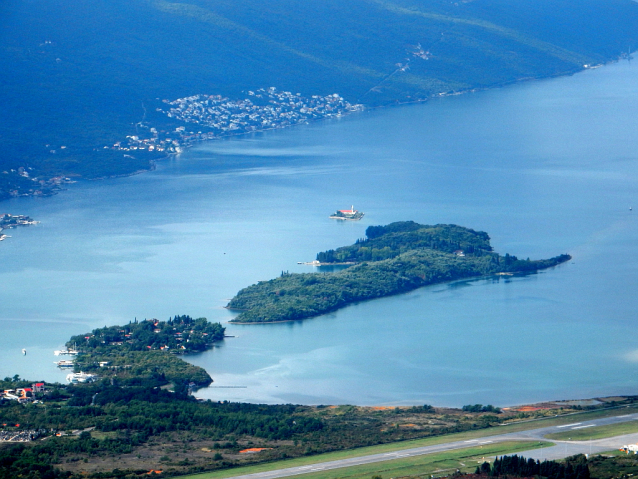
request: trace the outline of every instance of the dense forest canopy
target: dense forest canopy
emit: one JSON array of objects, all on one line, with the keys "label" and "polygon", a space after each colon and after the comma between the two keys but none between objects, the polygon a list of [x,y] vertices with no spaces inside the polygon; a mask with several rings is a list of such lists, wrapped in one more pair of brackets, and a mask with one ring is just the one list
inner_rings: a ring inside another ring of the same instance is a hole
[{"label": "dense forest canopy", "polygon": [[619,57],[638,46],[638,4],[630,0],[481,0],[457,2],[446,0],[311,0],[235,1],[223,0],[26,0],[0,3],[0,104],[0,137],[3,146],[0,156],[0,198],[41,188],[45,193],[50,185],[39,182],[58,175],[74,175],[89,178],[126,174],[151,167],[149,162],[165,154],[146,150],[123,152],[105,147],[153,127],[170,132],[186,124],[155,111],[165,101],[199,94],[223,95],[235,100],[245,99],[246,91],[272,87],[308,96],[338,93],[348,101],[372,106],[427,99],[437,95],[487,88],[527,79],[569,74]]},{"label": "dense forest canopy", "polygon": [[204,351],[215,342],[223,339],[225,328],[219,323],[209,323],[206,318],[194,319],[188,315],[177,315],[166,321],[162,321],[155,319],[131,322],[123,326],[113,326],[95,329],[90,333],[82,334],[73,336],[66,344],[69,348],[80,346],[83,351],[96,350],[117,346],[119,350],[136,351],[144,351],[148,349],[164,349],[184,353]]},{"label": "dense forest canopy", "polygon": [[333,311],[353,302],[387,296],[413,290],[419,287],[442,282],[491,274],[529,273],[557,265],[571,258],[566,254],[544,260],[523,260],[508,254],[502,256],[492,251],[488,234],[455,225],[421,225],[412,221],[403,221],[384,226],[373,226],[366,229],[367,238],[359,240],[353,245],[319,253],[316,258],[323,263],[353,262],[357,264],[339,272],[327,273],[294,274],[282,273],[281,277],[268,281],[263,281],[243,289],[229,302],[228,308],[242,310],[234,322],[268,322],[304,319]]},{"label": "dense forest canopy", "polygon": [[426,226],[410,221],[396,222],[386,226],[371,226],[366,229],[366,238],[350,246],[341,247],[336,250],[331,250],[317,254],[317,260],[323,263],[374,261],[393,258],[410,250],[424,249],[430,249],[447,253],[458,251],[479,256],[492,250],[487,233],[472,230],[454,225],[446,225]]}]

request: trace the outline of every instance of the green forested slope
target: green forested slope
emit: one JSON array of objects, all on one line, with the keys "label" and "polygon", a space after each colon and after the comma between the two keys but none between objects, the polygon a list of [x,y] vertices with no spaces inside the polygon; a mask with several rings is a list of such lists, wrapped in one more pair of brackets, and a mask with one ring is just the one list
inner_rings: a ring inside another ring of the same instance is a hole
[{"label": "green forested slope", "polygon": [[423,286],[454,280],[498,273],[529,273],[557,265],[571,258],[566,254],[544,260],[521,260],[508,254],[501,256],[491,251],[488,234],[454,225],[427,226],[408,221],[395,223],[385,226],[373,226],[366,229],[367,239],[357,241],[354,245],[320,253],[316,257],[323,262],[357,262],[355,266],[333,273],[288,274],[284,273],[278,278],[268,281],[263,281],[243,289],[229,302],[228,308],[242,311],[234,322],[267,322],[297,320],[317,316],[343,307],[354,302],[382,297],[410,291]]},{"label": "green forested slope", "polygon": [[94,374],[103,379],[117,380],[120,385],[164,386],[170,382],[175,390],[186,390],[190,382],[199,387],[208,386],[213,380],[203,368],[190,364],[176,355],[200,352],[211,349],[215,343],[223,340],[225,328],[218,323],[209,323],[206,318],[194,319],[187,315],[177,315],[165,322],[155,319],[131,322],[125,325],[119,325],[95,329],[91,332],[73,336],[67,343],[67,348],[80,350],[74,362],[74,371]]},{"label": "green forested slope", "polygon": [[246,90],[272,86],[309,96],[338,92],[348,101],[376,105],[427,98],[441,93],[491,87],[524,79],[571,73],[586,65],[608,61],[638,45],[638,4],[630,0],[480,0],[461,2],[442,0],[278,0],[264,1],[194,0],[25,0],[0,3],[0,141],[0,196],[10,189],[27,190],[36,184],[9,170],[28,167],[31,177],[44,178],[62,173],[91,177],[122,174],[149,167],[149,160],[160,155],[140,152],[130,155],[102,148],[136,133],[136,123],[144,120],[167,129],[180,125],[154,112],[159,99],[174,99],[204,92],[242,99]]}]

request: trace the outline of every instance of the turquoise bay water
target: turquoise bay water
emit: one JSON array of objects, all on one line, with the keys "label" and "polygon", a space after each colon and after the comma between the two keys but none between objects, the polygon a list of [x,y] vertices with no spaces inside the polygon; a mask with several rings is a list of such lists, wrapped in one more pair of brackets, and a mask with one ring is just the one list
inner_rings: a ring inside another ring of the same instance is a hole
[{"label": "turquoise bay water", "polygon": [[[222,307],[241,287],[291,271],[312,271],[296,262],[312,260],[317,252],[351,243],[364,235],[367,226],[411,219],[425,224],[454,223],[489,232],[496,251],[534,259],[570,252],[575,260],[557,268],[522,278],[483,279],[424,288],[409,294],[353,305],[336,313],[302,322],[259,326],[226,325],[230,337],[213,350],[187,359],[206,368],[216,380],[212,387],[198,392],[201,397],[256,402],[461,405],[471,403],[507,405],[533,401],[637,393],[638,341],[635,333],[638,283],[638,221],[637,160],[638,65],[626,61],[576,75],[412,105],[366,112],[339,120],[205,144],[158,165],[154,172],[122,179],[80,183],[49,199],[18,199],[3,203],[7,212],[30,215],[42,224],[9,232],[13,237],[0,244],[0,340],[3,377],[17,374],[34,379],[63,380],[65,374],[55,370],[53,352],[74,334],[135,319],[189,314],[227,323],[234,315]],[[361,222],[340,223],[327,219],[330,212],[353,205],[367,213]]]}]

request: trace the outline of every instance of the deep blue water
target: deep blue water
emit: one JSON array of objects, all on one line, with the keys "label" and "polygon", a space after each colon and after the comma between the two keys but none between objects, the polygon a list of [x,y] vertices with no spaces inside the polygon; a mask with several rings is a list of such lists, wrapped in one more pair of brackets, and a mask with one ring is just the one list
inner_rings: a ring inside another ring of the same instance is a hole
[{"label": "deep blue water", "polygon": [[[2,204],[7,212],[30,215],[42,224],[9,232],[13,237],[0,244],[0,341],[3,377],[17,374],[34,379],[63,380],[51,354],[72,335],[98,327],[145,318],[188,314],[225,322],[234,316],[222,307],[241,287],[291,271],[311,271],[296,262],[312,260],[317,252],[351,243],[364,235],[367,226],[408,219],[428,224],[454,223],[489,232],[496,251],[537,259],[570,252],[575,260],[557,268],[522,278],[485,279],[434,286],[404,295],[353,305],[336,313],[303,322],[254,326],[227,325],[231,337],[214,350],[188,359],[206,368],[215,379],[214,387],[197,392],[205,398],[262,402],[461,405],[472,403],[507,405],[534,401],[636,393],[638,385],[638,337],[635,332],[638,307],[638,208],[638,152],[638,64],[622,62],[575,75],[405,106],[365,112],[339,120],[204,144],[158,165],[157,171],[122,179],[78,183],[51,199],[16,199]],[[340,223],[328,219],[329,213],[352,205],[367,213],[361,222]]]}]

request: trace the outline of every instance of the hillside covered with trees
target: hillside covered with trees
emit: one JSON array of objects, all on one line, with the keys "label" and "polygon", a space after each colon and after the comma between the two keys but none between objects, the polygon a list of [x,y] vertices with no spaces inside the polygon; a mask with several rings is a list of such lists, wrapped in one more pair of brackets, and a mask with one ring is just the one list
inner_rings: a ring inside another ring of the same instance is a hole
[{"label": "hillside covered with trees", "polygon": [[225,329],[218,323],[209,323],[205,317],[195,319],[187,315],[177,315],[165,321],[151,319],[138,322],[137,319],[124,326],[113,326],[96,329],[89,333],[74,336],[65,344],[70,348],[81,346],[83,351],[99,351],[117,346],[119,350],[136,351],[156,350],[160,349],[180,353],[202,352],[208,348],[215,342],[223,339]]},{"label": "hillside covered with trees", "polygon": [[115,384],[133,386],[161,387],[170,385],[174,390],[185,391],[189,388],[208,386],[213,380],[203,368],[185,362],[180,356],[184,354],[201,352],[213,347],[214,343],[223,340],[225,328],[218,323],[209,323],[206,318],[194,319],[188,315],[177,315],[165,322],[154,319],[139,321],[135,320],[124,326],[107,326],[93,330],[92,332],[73,336],[66,344],[71,349],[76,349],[80,352],[75,360],[74,370],[96,375],[99,379],[110,379]]},{"label": "hillside covered with trees", "polygon": [[493,274],[525,274],[548,268],[569,260],[570,256],[565,254],[543,260],[522,260],[508,254],[501,256],[493,251],[486,233],[454,225],[421,225],[412,221],[405,221],[383,226],[371,226],[366,231],[366,237],[352,245],[320,253],[316,257],[323,263],[353,262],[357,264],[339,272],[299,274],[282,273],[279,278],[261,282],[243,289],[226,306],[242,312],[232,321],[239,322],[268,322],[297,320],[317,316],[343,307],[354,302],[382,297],[410,291],[423,286],[449,281]]},{"label": "hillside covered with trees", "polygon": [[453,2],[446,0],[312,0],[234,1],[224,0],[29,0],[0,3],[0,104],[0,199],[21,194],[46,194],[56,189],[55,176],[94,178],[126,174],[151,168],[153,161],[166,155],[166,151],[139,149],[124,152],[113,146],[129,137],[155,132],[174,141],[176,128],[206,133],[211,127],[190,124],[157,111],[168,101],[199,95],[219,95],[241,102],[250,90],[273,87],[307,97],[339,94],[349,102],[373,106],[428,99],[436,96],[499,86],[522,80],[568,74],[621,57],[638,46],[638,4],[631,0],[489,0]]}]

